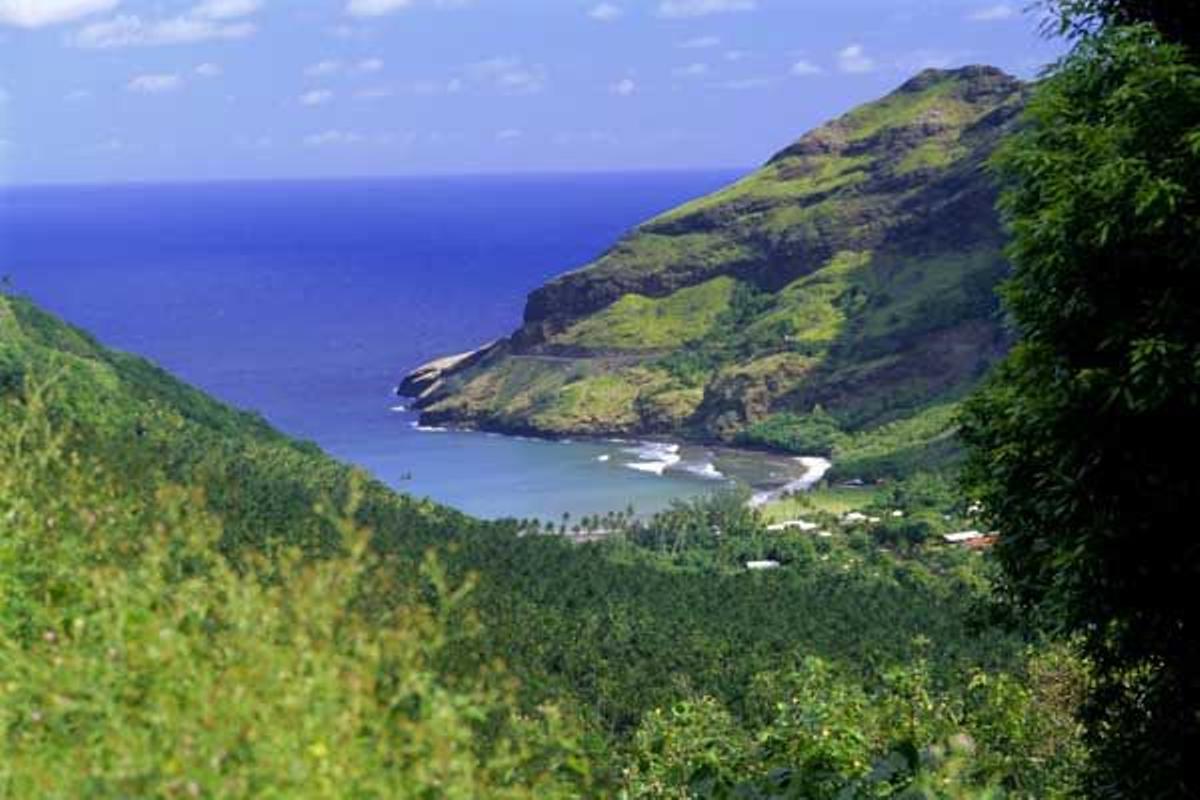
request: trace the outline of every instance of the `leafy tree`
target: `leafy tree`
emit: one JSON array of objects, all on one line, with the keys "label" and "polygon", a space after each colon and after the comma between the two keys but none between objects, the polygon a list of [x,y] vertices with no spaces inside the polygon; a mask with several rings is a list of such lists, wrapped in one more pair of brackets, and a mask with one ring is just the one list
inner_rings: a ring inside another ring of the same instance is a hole
[{"label": "leafy tree", "polygon": [[750,739],[733,718],[715,699],[706,697],[679,703],[668,710],[657,709],[648,713],[634,737],[636,757],[624,775],[630,796],[640,798],[689,798],[727,795],[749,768]]},{"label": "leafy tree", "polygon": [[[1001,205],[1011,228],[1014,275],[1003,291],[1021,341],[965,410],[963,436],[971,450],[967,479],[1002,535],[998,551],[1012,597],[1024,608],[1048,610],[1065,630],[1080,633],[1097,674],[1086,712],[1093,752],[1093,797],[1186,797],[1200,794],[1200,783],[1185,767],[1200,749],[1200,649],[1194,589],[1200,570],[1195,534],[1200,475],[1195,453],[1182,444],[1200,409],[1200,176],[1200,71],[1182,46],[1165,42],[1151,26],[1143,25],[1088,33],[1033,94],[1022,131],[1005,144],[995,162],[1006,186]],[[1151,18],[1171,33],[1174,14],[1194,14],[1195,3],[1122,3],[1097,1],[1061,3],[1065,20],[1091,24]]]},{"label": "leafy tree", "polygon": [[1192,0],[1053,0],[1050,4],[1056,12],[1053,17],[1060,32],[1074,38],[1086,38],[1113,27],[1144,23],[1152,25],[1166,40],[1186,45],[1196,55],[1200,55],[1200,4]]}]

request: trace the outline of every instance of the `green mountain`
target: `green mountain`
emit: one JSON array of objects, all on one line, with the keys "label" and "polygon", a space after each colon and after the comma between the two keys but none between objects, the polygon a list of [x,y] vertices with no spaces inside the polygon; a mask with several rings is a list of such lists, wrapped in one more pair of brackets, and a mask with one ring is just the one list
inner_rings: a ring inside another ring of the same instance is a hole
[{"label": "green mountain", "polygon": [[892,93],[810,132],[742,180],[639,225],[593,263],[556,278],[529,295],[523,326],[511,336],[471,354],[435,362],[407,376],[398,391],[415,397],[426,421],[539,434],[667,434],[778,447],[799,452],[832,452],[866,472],[894,466],[897,450],[948,452],[949,407],[1006,349],[993,289],[1006,272],[994,191],[983,164],[1023,107],[1024,84],[994,68],[974,66],[950,71],[926,70]]}]

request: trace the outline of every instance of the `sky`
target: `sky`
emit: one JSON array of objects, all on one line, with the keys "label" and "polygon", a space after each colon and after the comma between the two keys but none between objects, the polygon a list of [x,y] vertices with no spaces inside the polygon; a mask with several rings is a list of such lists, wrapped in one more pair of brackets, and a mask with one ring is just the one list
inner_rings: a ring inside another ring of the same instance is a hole
[{"label": "sky", "polygon": [[988,63],[1028,79],[1063,52],[1063,43],[1042,37],[1023,0],[401,0],[0,0],[0,183],[220,180],[421,174],[717,168],[754,166],[820,123],[887,92],[923,68]]}]

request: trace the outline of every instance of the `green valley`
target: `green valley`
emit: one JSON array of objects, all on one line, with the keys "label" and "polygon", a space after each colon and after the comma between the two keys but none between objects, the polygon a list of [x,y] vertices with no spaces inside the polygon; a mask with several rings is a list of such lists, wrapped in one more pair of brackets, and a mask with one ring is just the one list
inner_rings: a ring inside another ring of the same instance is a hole
[{"label": "green valley", "polygon": [[[516,520],[485,524],[431,503],[411,500],[173,379],[146,361],[112,351],[19,298],[0,295],[0,728],[4,734],[0,795],[17,797],[239,797],[278,793],[293,797],[697,797],[994,796],[1045,797],[1069,791],[1082,755],[1072,712],[1084,669],[1069,648],[984,617],[991,567],[978,554],[924,540],[898,524],[872,532],[821,506],[801,510],[835,533],[772,530],[741,494],[719,495],[640,520],[619,513],[546,525]],[[944,487],[925,491],[864,494],[871,507],[927,516],[945,504]],[[745,564],[767,559],[778,568],[759,574]],[[590,544],[573,534],[608,531]]]}]

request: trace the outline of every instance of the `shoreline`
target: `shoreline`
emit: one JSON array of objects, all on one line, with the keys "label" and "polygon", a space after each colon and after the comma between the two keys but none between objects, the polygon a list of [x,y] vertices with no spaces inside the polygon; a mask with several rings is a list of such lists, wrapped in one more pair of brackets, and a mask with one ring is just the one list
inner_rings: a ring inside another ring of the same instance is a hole
[{"label": "shoreline", "polygon": [[808,456],[800,456],[795,458],[805,469],[805,474],[799,478],[783,486],[773,490],[757,493],[749,500],[749,505],[754,508],[760,508],[794,493],[810,491],[820,482],[833,466],[832,462],[828,458]]},{"label": "shoreline", "polygon": [[[753,507],[760,507],[789,493],[812,489],[833,466],[825,457],[798,455],[777,450],[733,445],[725,442],[668,434],[663,435],[625,432],[603,433],[551,433],[521,426],[462,424],[424,419],[424,414],[406,404],[392,407],[392,411],[419,415],[409,423],[416,432],[434,434],[454,433],[479,435],[558,444],[606,445],[620,448],[639,460],[624,462],[621,466],[650,476],[683,478],[693,480],[746,486],[753,493],[748,503]],[[611,463],[616,459],[604,455],[597,460],[603,463]],[[702,450],[706,458],[686,458]]]},{"label": "shoreline", "polygon": [[422,409],[415,406],[420,397],[401,393],[398,386],[394,395],[404,401],[403,411],[419,415],[417,421],[423,429],[492,434],[557,442],[566,440],[599,442],[611,439],[621,439],[631,441],[656,441],[683,446],[702,447],[750,455],[754,454],[780,458],[821,458],[818,456],[806,455],[766,446],[734,444],[718,439],[694,437],[679,433],[664,433],[625,431],[585,432],[560,432],[554,433],[530,426],[494,424],[464,423],[451,420],[430,420]]}]

